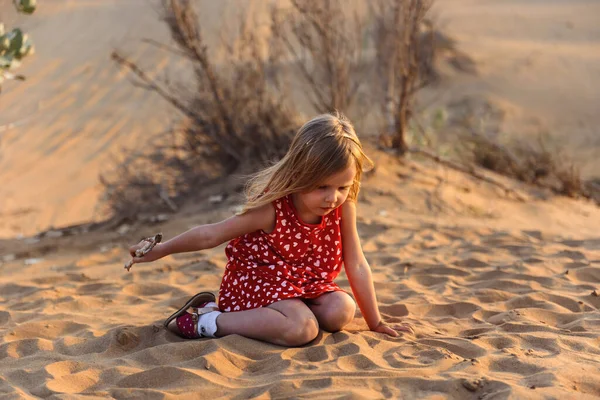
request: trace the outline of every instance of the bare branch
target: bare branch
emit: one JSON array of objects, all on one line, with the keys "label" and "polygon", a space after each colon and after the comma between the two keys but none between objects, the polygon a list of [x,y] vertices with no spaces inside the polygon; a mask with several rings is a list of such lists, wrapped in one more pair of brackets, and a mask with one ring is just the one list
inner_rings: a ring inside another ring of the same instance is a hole
[{"label": "bare branch", "polygon": [[[213,96],[219,112],[220,117],[217,121],[223,131],[236,133],[231,121],[231,117],[228,110],[224,106],[225,103],[220,83],[212,65],[209,61],[206,44],[204,45],[198,25],[198,18],[193,8],[188,0],[163,0],[165,12],[165,20],[170,28],[173,39],[179,44],[184,51],[192,55],[197,61],[203,72],[206,76]],[[234,157],[239,160],[241,156],[239,154]]]},{"label": "bare branch", "polygon": [[335,109],[347,111],[352,104],[364,79],[360,74],[361,68],[354,68],[362,63],[363,58],[361,37],[364,26],[356,13],[354,21],[355,26],[349,27],[345,3],[339,0],[291,0],[292,11],[283,22],[275,19],[273,32],[284,43],[285,47],[294,58],[297,69],[308,84],[311,95],[309,99],[318,112],[329,112]]},{"label": "bare branch", "polygon": [[[134,63],[128,60],[114,51],[113,52],[110,57],[119,64],[128,68],[143,81],[147,89],[154,91],[186,115],[195,121],[199,124],[204,125],[207,123],[199,114],[193,111],[186,105],[165,89],[159,85]],[[233,148],[225,141],[213,134],[212,139],[221,144],[228,155],[238,159],[239,155],[237,151]]]},{"label": "bare branch", "polygon": [[376,59],[378,63],[380,86],[384,95],[381,101],[381,108],[386,122],[385,135],[391,136],[391,147],[396,149],[401,154],[408,150],[405,136],[410,120],[413,116],[414,100],[418,91],[429,83],[422,70],[424,62],[424,35],[421,31],[421,27],[432,4],[432,0],[380,0],[370,6],[375,22],[375,33]]},{"label": "bare branch", "polygon": [[182,51],[178,48],[174,48],[163,43],[161,43],[153,39],[147,38],[143,39],[142,38],[142,42],[148,43],[162,50],[164,50],[173,54],[184,57],[188,59],[190,59],[190,57],[189,53]]}]

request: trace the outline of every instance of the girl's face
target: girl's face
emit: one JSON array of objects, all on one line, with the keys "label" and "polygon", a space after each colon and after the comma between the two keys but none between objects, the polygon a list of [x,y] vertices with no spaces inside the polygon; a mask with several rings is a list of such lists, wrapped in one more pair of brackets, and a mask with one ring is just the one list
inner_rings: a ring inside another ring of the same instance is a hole
[{"label": "girl's face", "polygon": [[356,174],[356,168],[353,164],[342,171],[331,176],[324,181],[320,183],[316,189],[309,192],[299,193],[295,193],[292,197],[295,206],[301,219],[306,223],[316,223],[320,222],[322,216],[326,215],[344,203],[348,195]]}]

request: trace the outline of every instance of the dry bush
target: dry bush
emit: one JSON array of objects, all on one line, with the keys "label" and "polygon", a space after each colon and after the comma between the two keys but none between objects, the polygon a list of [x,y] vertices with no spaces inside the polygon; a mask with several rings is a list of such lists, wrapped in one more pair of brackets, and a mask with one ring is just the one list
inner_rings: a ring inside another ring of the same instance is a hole
[{"label": "dry bush", "polygon": [[547,189],[559,195],[590,198],[600,204],[600,186],[592,180],[586,182],[582,178],[578,166],[548,134],[520,137],[504,135],[502,131],[504,116],[503,110],[484,98],[478,97],[467,97],[448,104],[446,109],[434,114],[434,131],[428,131],[428,148],[410,149],[412,153],[417,153],[444,165],[471,175],[499,187],[516,199],[526,201],[519,194],[496,179],[478,172],[475,168],[482,168],[527,184]]},{"label": "dry bush", "polygon": [[114,157],[112,163],[114,169],[100,175],[100,181],[104,188],[102,200],[113,217],[132,219],[152,219],[160,212],[173,212],[178,210],[177,204],[203,186],[218,180],[223,174],[223,166],[213,161],[214,154],[219,154],[218,146],[207,140],[202,144],[191,145],[187,142],[191,125],[188,121],[174,131],[158,133],[153,139],[146,142],[146,147],[124,153],[120,158]]},{"label": "dry bush", "polygon": [[269,32],[261,37],[247,19],[240,21],[239,34],[225,52],[229,57],[218,64],[204,42],[199,20],[190,0],[163,0],[163,18],[176,45],[175,53],[189,59],[193,68],[193,83],[178,86],[152,79],[136,64],[117,52],[113,53],[113,60],[134,72],[138,79],[137,84],[156,92],[186,116],[186,122],[172,132],[170,146],[153,147],[117,167],[113,174],[101,177],[106,190],[106,203],[113,215],[130,215],[171,209],[201,185],[231,174],[251,172],[284,154],[294,131],[301,125],[299,113],[291,102],[289,83],[284,79],[292,70],[303,91],[307,91],[312,105],[317,112],[342,111],[357,121],[348,109],[363,106],[363,110],[379,103],[386,123],[383,135],[390,140],[388,145],[402,154],[407,150],[406,136],[418,91],[436,80],[435,61],[437,52],[453,48],[453,43],[434,29],[426,17],[433,0],[378,0],[365,12],[348,7],[344,0],[291,0],[289,8],[271,8]]},{"label": "dry bush", "polygon": [[468,63],[468,58],[456,51],[452,40],[435,29],[432,20],[427,17],[434,0],[379,0],[365,3],[366,7],[362,11],[356,3],[351,6],[344,0],[291,0],[292,7],[286,12],[282,10],[273,19],[273,33],[283,44],[291,56],[294,65],[308,87],[311,104],[317,112],[328,112],[338,110],[350,115],[355,122],[370,113],[373,104],[379,105],[385,125],[377,127],[385,147],[396,149],[402,155],[407,149],[406,136],[419,90],[437,80],[438,76],[434,66],[437,55],[442,52],[451,52],[454,67],[470,73],[473,69]]},{"label": "dry bush", "polygon": [[[283,95],[285,86],[271,70],[271,66],[280,62],[277,44],[269,43],[269,38],[259,38],[243,19],[240,23],[239,35],[229,47],[228,57],[218,69],[204,41],[196,12],[189,0],[163,0],[163,18],[177,47],[177,53],[191,61],[194,73],[193,91],[187,96],[174,84],[155,81],[140,67],[116,51],[112,56],[113,60],[132,71],[138,79],[137,85],[156,92],[186,116],[186,122],[172,133],[172,146],[152,147],[125,162],[118,163],[116,169],[100,178],[105,190],[105,203],[110,214],[134,216],[140,213],[147,213],[173,209],[173,201],[177,202],[203,183],[234,173],[247,173],[283,155],[287,149],[293,133],[301,124],[298,114]],[[181,86],[190,87],[189,83]]]},{"label": "dry bush", "polygon": [[286,99],[278,96],[276,90],[281,84],[274,75],[267,72],[267,66],[277,62],[280,53],[266,51],[277,47],[258,37],[247,25],[245,20],[241,21],[240,34],[236,43],[232,45],[227,69],[217,69],[212,61],[203,40],[197,16],[189,0],[163,0],[164,19],[170,30],[173,39],[180,49],[194,63],[196,95],[191,104],[193,127],[189,132],[189,142],[192,147],[199,143],[202,148],[206,140],[217,145],[222,152],[218,157],[229,172],[241,167],[246,169],[256,162],[266,162],[284,153],[289,143],[290,134],[297,126],[298,121],[297,114],[290,108],[286,106]]},{"label": "dry bush", "polygon": [[382,129],[383,133],[381,138],[384,144],[398,151],[399,154],[404,154],[408,149],[406,138],[409,122],[414,112],[414,104],[417,92],[435,79],[434,64],[437,37],[426,17],[434,0],[377,0],[372,3],[371,10],[374,26],[375,61],[377,69],[377,81],[381,93],[377,98],[386,126]]},{"label": "dry bush", "polygon": [[559,146],[553,143],[548,135],[541,134],[535,138],[520,138],[502,142],[497,137],[474,130],[467,125],[459,136],[460,147],[459,152],[464,161],[474,164],[497,173],[531,185],[549,189],[554,193],[574,198],[581,197],[600,200],[597,193],[595,195],[592,185],[582,180],[579,168],[574,160],[563,152]]},{"label": "dry bush", "polygon": [[285,77],[293,70],[311,97],[312,104],[317,112],[341,111],[346,113],[356,100],[366,77],[367,64],[363,50],[369,30],[365,26],[365,14],[348,8],[343,0],[292,0],[288,9],[273,7],[270,14],[269,34],[260,37],[247,19],[241,19],[237,38],[225,51],[229,58],[217,65],[203,38],[198,16],[190,0],[163,0],[163,18],[176,45],[175,53],[191,61],[194,74],[194,85],[182,85],[185,89],[150,78],[143,69],[116,51],[112,56],[116,62],[129,69],[139,78],[137,84],[158,93],[187,117],[185,125],[174,131],[172,141],[177,143],[168,156],[152,149],[101,178],[105,188],[105,202],[112,214],[123,215],[168,209],[166,197],[176,202],[188,195],[193,186],[216,177],[250,172],[284,154],[293,133],[301,124],[296,109],[290,103],[291,97]]},{"label": "dry bush", "polygon": [[361,14],[356,7],[348,7],[346,0],[291,0],[291,7],[287,9],[280,8],[272,10],[272,27],[273,37],[286,49],[292,64],[305,84],[309,92],[309,100],[316,111],[320,113],[339,111],[348,114],[358,97],[359,91],[364,84],[367,70],[366,55],[364,49],[365,35],[367,35],[366,16]]}]

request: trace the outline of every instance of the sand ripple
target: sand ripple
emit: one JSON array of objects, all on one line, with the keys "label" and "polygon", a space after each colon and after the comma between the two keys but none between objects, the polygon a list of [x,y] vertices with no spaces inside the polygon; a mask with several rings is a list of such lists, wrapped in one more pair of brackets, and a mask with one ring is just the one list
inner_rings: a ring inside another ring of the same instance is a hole
[{"label": "sand ripple", "polygon": [[[85,262],[72,261],[32,281],[22,265],[4,264],[5,271],[21,278],[0,281],[0,388],[7,398],[81,394],[96,396],[162,398],[201,392],[206,397],[235,393],[237,397],[293,397],[414,398],[434,398],[441,393],[450,398],[523,398],[535,394],[542,397],[573,398],[600,395],[597,367],[600,354],[600,299],[591,293],[600,284],[600,250],[596,241],[541,238],[522,232],[467,229],[421,226],[406,227],[413,237],[429,237],[430,245],[412,249],[409,255],[384,225],[363,225],[366,256],[371,261],[382,314],[391,322],[409,321],[418,333],[393,338],[367,331],[359,315],[346,331],[331,334],[324,332],[308,346],[286,349],[234,335],[216,340],[185,341],[161,329],[161,320],[190,295],[201,290],[217,290],[220,270],[202,259],[192,264],[186,261],[169,266],[141,266],[131,274],[122,273],[121,262],[110,263],[98,255],[85,255]],[[220,248],[207,252],[210,259],[219,259]],[[348,281],[343,274],[338,281],[348,290]],[[67,272],[76,264],[80,273]],[[189,278],[202,269],[203,274],[194,279]]]}]

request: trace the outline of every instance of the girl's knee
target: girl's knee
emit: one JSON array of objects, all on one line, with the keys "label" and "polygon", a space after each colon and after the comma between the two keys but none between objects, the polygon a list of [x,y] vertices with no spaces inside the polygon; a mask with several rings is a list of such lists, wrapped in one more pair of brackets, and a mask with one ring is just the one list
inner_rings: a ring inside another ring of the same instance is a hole
[{"label": "girl's knee", "polygon": [[284,342],[289,346],[300,346],[309,343],[317,337],[319,332],[319,325],[317,320],[314,316],[304,316],[296,318],[290,318],[284,332]]},{"label": "girl's knee", "polygon": [[353,299],[345,293],[339,292],[344,294],[337,296],[336,300],[331,302],[324,310],[323,314],[319,322],[320,322],[321,328],[329,332],[336,332],[341,330],[353,320],[356,312],[356,305]]}]

